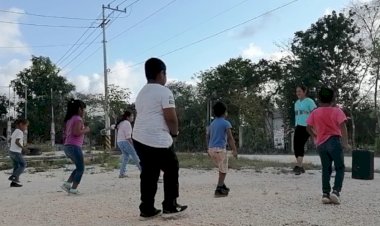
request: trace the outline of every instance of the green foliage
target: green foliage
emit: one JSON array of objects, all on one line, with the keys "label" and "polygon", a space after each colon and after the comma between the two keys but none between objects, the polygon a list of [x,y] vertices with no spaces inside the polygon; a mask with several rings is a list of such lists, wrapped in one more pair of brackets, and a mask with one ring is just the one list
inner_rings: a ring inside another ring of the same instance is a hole
[{"label": "green foliage", "polygon": [[4,95],[0,95],[0,119],[8,113],[8,98]]},{"label": "green foliage", "polygon": [[[54,109],[57,137],[61,139],[62,124],[65,112],[65,104],[63,104],[75,87],[63,77],[59,75],[59,70],[56,65],[54,65],[48,57],[40,57],[32,56],[32,65],[28,68],[26,68],[17,74],[17,78],[11,82],[15,88],[17,94],[21,97],[25,97],[25,87],[27,91],[27,117],[30,122],[29,129],[29,139],[42,142],[50,139],[51,111],[51,107],[53,104]],[[22,118],[25,114],[24,101],[18,105],[18,111]]]}]

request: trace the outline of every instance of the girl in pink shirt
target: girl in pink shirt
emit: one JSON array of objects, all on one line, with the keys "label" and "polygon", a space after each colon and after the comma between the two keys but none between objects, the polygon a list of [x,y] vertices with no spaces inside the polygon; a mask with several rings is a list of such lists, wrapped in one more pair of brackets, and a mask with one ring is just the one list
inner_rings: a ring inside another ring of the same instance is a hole
[{"label": "girl in pink shirt", "polygon": [[[340,192],[342,188],[345,170],[343,149],[350,149],[348,143],[346,123],[347,118],[344,113],[340,108],[333,106],[334,94],[334,90],[327,88],[321,88],[319,95],[320,106],[311,113],[307,120],[307,130],[316,142],[318,152],[321,158],[322,170],[322,192],[323,190],[322,202],[325,204],[331,203],[336,204],[340,204]],[[332,170],[332,162],[334,162],[336,173],[334,185],[332,193],[330,194],[331,190],[330,181]]]},{"label": "girl in pink shirt", "polygon": [[76,168],[71,174],[67,181],[60,187],[66,191],[70,194],[79,194],[77,188],[81,180],[82,176],[84,172],[84,162],[83,153],[81,149],[83,142],[85,133],[87,133],[90,131],[89,127],[85,126],[82,119],[85,113],[85,109],[86,107],[85,103],[80,100],[71,99],[68,103],[67,108],[67,112],[64,121],[65,122],[64,129],[64,149],[66,156],[72,160],[76,167]]}]

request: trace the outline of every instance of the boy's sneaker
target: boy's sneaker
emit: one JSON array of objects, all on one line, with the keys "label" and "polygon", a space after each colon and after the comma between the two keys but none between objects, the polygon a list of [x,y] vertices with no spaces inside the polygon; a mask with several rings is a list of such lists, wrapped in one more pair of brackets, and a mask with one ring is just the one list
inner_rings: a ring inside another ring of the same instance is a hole
[{"label": "boy's sneaker", "polygon": [[299,167],[297,166],[296,165],[293,169],[294,174],[296,171],[297,173],[297,171]]},{"label": "boy's sneaker", "polygon": [[129,176],[125,175],[119,175],[119,178],[127,178]]},{"label": "boy's sneaker", "polygon": [[10,187],[22,187],[22,185],[18,183],[12,181],[10,185]]},{"label": "boy's sneaker", "polygon": [[69,194],[78,195],[81,193],[77,190],[79,189],[76,189],[70,188],[68,192]]},{"label": "boy's sneaker", "polygon": [[69,192],[69,191],[71,188],[71,183],[67,182],[65,182],[60,186],[64,191]]},{"label": "boy's sneaker", "polygon": [[13,176],[13,175],[9,177],[8,180],[9,180],[16,183],[20,183],[20,181],[15,177],[17,176]]},{"label": "boy's sneaker", "polygon": [[152,212],[148,213],[142,213],[141,211],[140,216],[140,220],[148,220],[158,216],[161,214],[161,210],[157,209],[154,209]]},{"label": "boy's sneaker", "polygon": [[336,205],[340,204],[340,195],[338,191],[334,190],[330,195],[330,199],[333,204],[338,204]]},{"label": "boy's sneaker", "polygon": [[330,194],[328,193],[323,193],[322,199],[322,203],[325,204],[330,204],[331,203]]},{"label": "boy's sneaker", "polygon": [[301,173],[305,173],[305,171],[304,167],[299,167]]},{"label": "boy's sneaker", "polygon": [[183,206],[176,203],[174,206],[168,209],[163,208],[163,213],[162,217],[164,218],[168,218],[180,216],[183,212],[184,211],[189,207],[185,205]]},{"label": "boy's sneaker", "polygon": [[229,191],[225,189],[222,187],[217,187],[217,189],[215,191],[214,195],[216,198],[220,197],[224,197],[228,196]]}]

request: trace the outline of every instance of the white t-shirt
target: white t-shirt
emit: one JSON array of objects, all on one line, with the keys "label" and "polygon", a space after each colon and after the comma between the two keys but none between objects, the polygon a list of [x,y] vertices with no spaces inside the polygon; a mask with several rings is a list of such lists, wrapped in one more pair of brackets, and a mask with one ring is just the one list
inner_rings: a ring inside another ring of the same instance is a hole
[{"label": "white t-shirt", "polygon": [[20,153],[22,153],[22,148],[21,148],[15,143],[17,139],[19,139],[19,143],[23,146],[23,135],[24,135],[22,131],[19,129],[15,129],[11,136],[11,142],[10,151]]},{"label": "white t-shirt", "polygon": [[120,122],[118,126],[117,127],[117,142],[124,141],[126,141],[131,138],[132,132],[132,128],[131,123],[127,120],[123,120],[125,121]]},{"label": "white t-shirt", "polygon": [[135,104],[136,109],[137,113],[132,138],[141,143],[151,147],[160,148],[168,148],[172,145],[173,141],[170,132],[163,115],[163,109],[168,108],[175,108],[175,103],[173,93],[166,87],[159,84],[146,84],[140,91],[136,99]]}]

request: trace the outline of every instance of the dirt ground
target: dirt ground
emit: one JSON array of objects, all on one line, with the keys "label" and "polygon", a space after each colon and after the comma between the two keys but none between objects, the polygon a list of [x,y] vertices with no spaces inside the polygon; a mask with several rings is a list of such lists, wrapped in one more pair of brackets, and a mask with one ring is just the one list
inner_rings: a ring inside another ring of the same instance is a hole
[{"label": "dirt ground", "polygon": [[[257,172],[253,170],[231,170],[227,176],[226,184],[231,188],[230,196],[223,198],[213,198],[217,173],[215,169],[210,171],[185,169],[180,169],[180,194],[179,203],[189,205],[185,215],[177,219],[165,220],[160,217],[147,221],[140,221],[138,208],[139,202],[139,175],[137,169],[133,166],[129,166],[128,178],[118,179],[118,171],[105,171],[99,167],[90,167],[86,170],[80,189],[82,195],[76,196],[68,195],[58,187],[70,173],[62,169],[52,170],[47,172],[33,173],[31,169],[20,178],[25,187],[19,188],[10,188],[6,171],[0,171],[0,226],[13,226],[76,225],[80,226],[179,225],[183,226],[202,225],[228,226],[233,225],[277,225],[286,226],[359,225],[380,225],[380,174],[376,174],[373,181],[352,180],[350,174],[346,173],[342,195],[342,204],[338,206],[321,204],[321,171],[310,171],[300,176],[292,175],[285,170],[267,169],[261,172]],[[156,207],[160,209],[163,196],[163,185],[160,183],[156,198]]]}]

